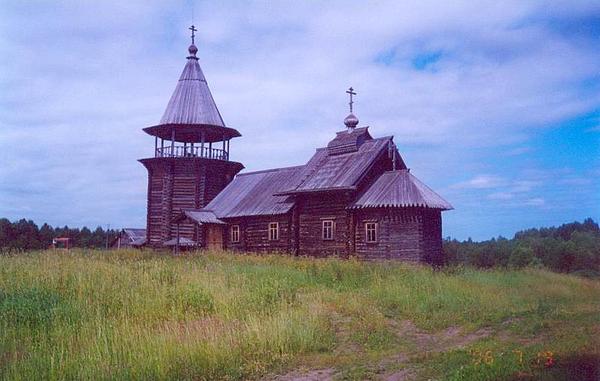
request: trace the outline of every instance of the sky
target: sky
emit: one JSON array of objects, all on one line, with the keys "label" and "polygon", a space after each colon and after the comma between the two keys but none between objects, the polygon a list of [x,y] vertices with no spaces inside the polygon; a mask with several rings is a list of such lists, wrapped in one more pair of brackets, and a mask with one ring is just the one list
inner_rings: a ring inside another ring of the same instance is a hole
[{"label": "sky", "polygon": [[244,164],[247,171],[302,164],[344,128],[343,119],[348,113],[346,89],[351,85],[356,91],[354,109],[361,126],[368,125],[373,137],[391,135],[411,172],[454,205],[455,209],[444,213],[443,235],[456,238],[482,240],[501,235],[507,237],[524,228],[557,225],[590,217],[600,221],[600,3],[596,1],[330,1],[324,2],[260,1],[35,1],[5,0],[0,3],[0,209],[0,216],[14,220],[25,218],[55,226],[145,227],[147,172],[137,160],[152,156],[154,140],[141,129],[158,123],[183,68],[190,40],[188,28],[193,21],[196,26],[200,63],[225,123],[244,135],[231,141],[231,158]]}]

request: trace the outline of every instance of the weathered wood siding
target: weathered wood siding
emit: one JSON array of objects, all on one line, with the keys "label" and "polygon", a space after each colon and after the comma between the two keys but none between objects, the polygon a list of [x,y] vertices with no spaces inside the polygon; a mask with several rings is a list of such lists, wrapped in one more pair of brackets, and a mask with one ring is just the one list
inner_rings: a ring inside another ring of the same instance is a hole
[{"label": "weathered wood siding", "polygon": [[[396,259],[414,262],[440,263],[442,259],[441,222],[441,212],[436,210],[428,210],[420,208],[375,208],[357,210],[355,215],[356,223],[355,233],[356,237],[356,254],[362,259]],[[366,222],[376,222],[378,226],[378,238],[376,243],[366,243]]]},{"label": "weathered wood siding", "polygon": [[442,219],[440,210],[435,210],[425,209],[423,212],[423,239],[424,261],[436,265],[442,265],[444,261],[442,243]]},{"label": "weathered wood siding", "polygon": [[[257,252],[289,252],[291,245],[291,233],[290,229],[291,213],[282,215],[246,217],[227,219],[226,248],[233,250]],[[279,238],[276,240],[269,240],[269,223],[276,222],[279,224]],[[240,225],[240,242],[236,243],[231,241],[231,225]]]},{"label": "weathered wood siding", "polygon": [[[292,235],[292,247],[299,255],[320,256],[346,256],[355,251],[355,238],[352,234],[355,224],[352,213],[347,208],[356,197],[357,192],[351,191],[337,191],[335,192],[321,192],[313,194],[308,193],[296,195],[296,203],[292,218],[294,222],[293,229],[297,229],[297,233]],[[381,153],[367,172],[358,186],[358,193],[367,187],[384,172],[392,169],[392,160],[386,151]],[[322,224],[324,220],[334,220],[334,240],[324,240],[322,236]]]},{"label": "weathered wood siding", "polygon": [[[319,257],[335,255],[338,256],[346,256],[350,250],[351,236],[349,231],[350,217],[347,207],[353,196],[353,192],[323,192],[325,193],[297,195],[297,200],[301,201],[296,205],[298,216],[298,254]],[[334,220],[334,231],[332,240],[324,240],[322,237],[322,224],[324,220]]]},{"label": "weathered wood siding", "polygon": [[[184,209],[194,209],[203,207],[207,204],[232,180],[234,175],[243,167],[239,163],[199,158],[153,158],[140,160],[148,170],[148,193],[147,238],[149,245],[155,247],[161,246],[164,241],[176,237],[177,231],[177,225],[170,222]],[[203,231],[195,224],[186,222],[179,225],[179,236],[203,242]]]}]

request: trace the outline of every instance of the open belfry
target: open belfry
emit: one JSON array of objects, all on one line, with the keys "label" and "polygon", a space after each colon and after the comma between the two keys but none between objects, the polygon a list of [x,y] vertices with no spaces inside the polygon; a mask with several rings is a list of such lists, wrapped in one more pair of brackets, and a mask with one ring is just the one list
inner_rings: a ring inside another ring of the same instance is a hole
[{"label": "open belfry", "polygon": [[143,130],[154,137],[154,157],[140,160],[148,171],[147,245],[155,248],[231,250],[250,252],[277,252],[297,255],[355,257],[363,259],[391,259],[438,264],[444,263],[442,248],[442,212],[453,208],[450,204],[413,175],[400,154],[391,135],[373,139],[367,126],[360,126],[353,109],[355,90],[348,89],[350,112],[343,121],[344,127],[323,148],[317,148],[311,159],[303,165],[238,174],[244,167],[241,163],[230,161],[230,139],[241,136],[237,130],[226,127],[211,94],[196,55],[198,50],[194,43],[196,29],[192,25],[192,42],[185,67],[160,123]]}]

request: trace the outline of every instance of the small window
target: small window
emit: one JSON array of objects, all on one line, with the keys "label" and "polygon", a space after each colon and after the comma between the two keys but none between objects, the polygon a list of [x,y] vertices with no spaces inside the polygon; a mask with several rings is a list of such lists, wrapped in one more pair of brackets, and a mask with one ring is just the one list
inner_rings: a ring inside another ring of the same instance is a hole
[{"label": "small window", "polygon": [[322,221],[322,239],[325,240],[333,240],[334,234],[334,221],[332,220],[326,220]]},{"label": "small window", "polygon": [[377,242],[378,237],[377,236],[377,225],[379,225],[375,222],[368,222],[365,224],[366,236],[366,242],[370,243],[374,243]]},{"label": "small window", "polygon": [[231,228],[231,242],[234,243],[239,243],[240,239],[240,226],[238,225],[232,225]]},{"label": "small window", "polygon": [[278,240],[279,238],[279,224],[276,222],[272,222],[270,223],[269,224],[269,240]]}]

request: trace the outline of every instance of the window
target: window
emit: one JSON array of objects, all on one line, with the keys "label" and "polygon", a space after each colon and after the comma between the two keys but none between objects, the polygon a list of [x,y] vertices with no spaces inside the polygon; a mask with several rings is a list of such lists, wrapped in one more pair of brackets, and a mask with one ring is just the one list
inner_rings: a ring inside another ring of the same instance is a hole
[{"label": "window", "polygon": [[240,239],[240,226],[238,225],[232,225],[231,228],[231,242],[234,243],[239,243]]},{"label": "window", "polygon": [[269,224],[269,240],[278,240],[279,238],[279,224],[276,222],[272,222],[270,223]]},{"label": "window", "polygon": [[370,243],[374,243],[377,242],[377,223],[375,222],[368,222],[365,224],[366,236],[366,242]]},{"label": "window", "polygon": [[322,221],[322,239],[325,240],[333,240],[334,234],[334,221],[332,220],[326,220]]}]

